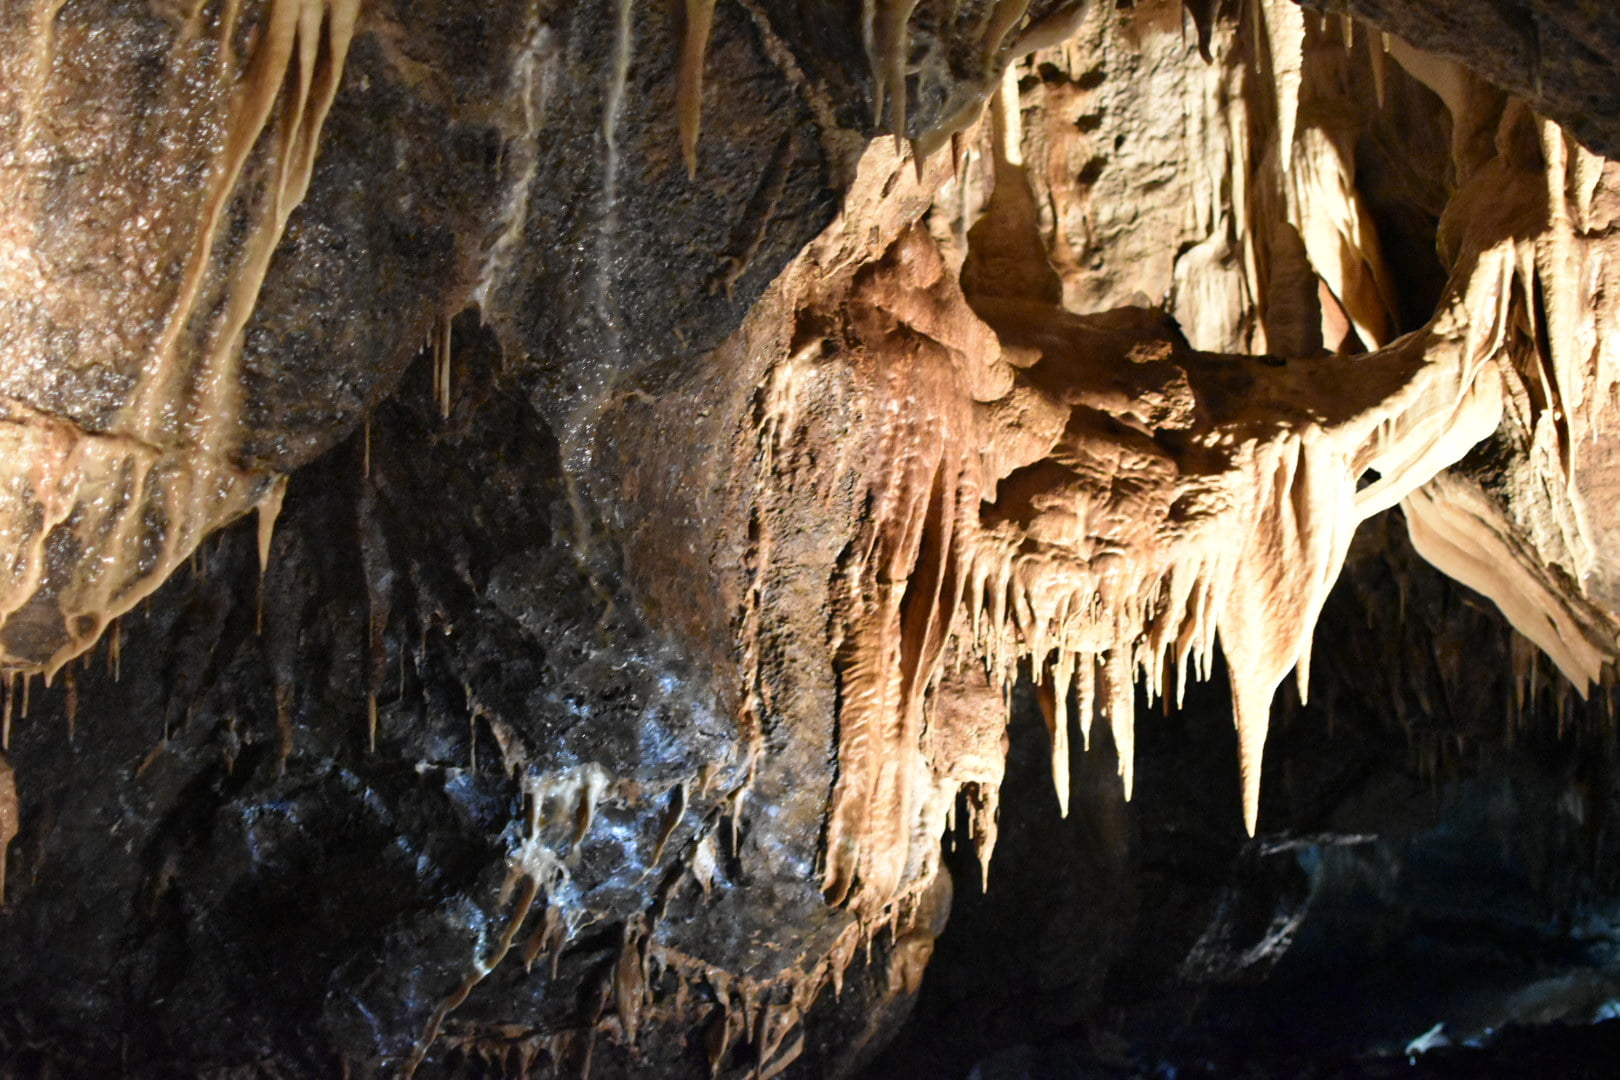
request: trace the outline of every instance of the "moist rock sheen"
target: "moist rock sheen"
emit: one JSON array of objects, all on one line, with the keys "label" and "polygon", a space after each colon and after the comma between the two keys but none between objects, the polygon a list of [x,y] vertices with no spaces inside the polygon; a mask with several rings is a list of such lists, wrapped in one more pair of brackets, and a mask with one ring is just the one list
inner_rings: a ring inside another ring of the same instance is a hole
[{"label": "moist rock sheen", "polygon": [[[520,1075],[530,1068],[634,1076],[742,1075],[786,1061],[789,1076],[848,1075],[899,1027],[950,902],[943,876],[844,958],[842,993],[815,996],[856,917],[823,899],[818,862],[837,760],[837,683],[812,669],[827,636],[827,586],[860,508],[849,487],[772,518],[776,562],[761,573],[745,475],[703,477],[754,415],[760,351],[812,342],[825,327],[811,302],[747,328],[743,319],[786,264],[829,224],[874,121],[872,63],[851,23],[856,4],[718,6],[696,185],[680,160],[673,99],[681,17],[673,5],[636,10],[628,39],[612,3],[478,9],[451,4],[371,7],[351,48],[305,201],[289,222],[242,340],[242,467],[294,473],[262,573],[252,522],[225,529],[80,663],[7,694],[21,813],[0,923],[0,1056],[11,1075],[337,1074]],[[1494,611],[1417,563],[1398,540],[1358,548],[1317,632],[1316,707],[1270,753],[1322,782],[1269,788],[1264,814],[1313,842],[1272,851],[1242,841],[1234,776],[1225,715],[1195,726],[1204,735],[1139,742],[1137,802],[1120,804],[1114,763],[1100,747],[1081,769],[1076,804],[1057,848],[1017,817],[1002,932],[1059,892],[1091,910],[1027,936],[1052,946],[1033,981],[952,950],[939,983],[1041,1007],[1035,1020],[1000,1024],[927,998],[916,1030],[873,1075],[907,1074],[940,1018],[987,1034],[951,1048],[951,1070],[1123,1004],[1133,1011],[1123,1038],[1162,1045],[1163,1014],[1144,1004],[1185,983],[1240,986],[1289,960],[1252,947],[1255,926],[1302,911],[1301,872],[1332,885],[1358,874],[1333,839],[1388,830],[1383,867],[1428,826],[1403,744],[1415,738],[1432,769],[1473,771],[1455,817],[1488,838],[1504,819],[1479,810],[1494,785],[1516,783],[1533,798],[1522,814],[1574,851],[1537,898],[1565,922],[1604,906],[1613,882],[1568,868],[1605,852],[1610,754],[1602,691],[1586,706],[1533,672],[1523,724],[1599,735],[1456,762],[1446,747],[1496,747],[1527,655]],[[918,5],[908,134],[923,133],[998,81],[933,4]],[[5,390],[86,425],[120,388],[88,371]],[[1021,687],[1008,785],[1046,799],[1033,696]],[[1549,111],[1599,150],[1616,109],[1563,105],[1564,81],[1540,80]],[[1544,65],[1578,32],[1614,46],[1600,15],[1539,12]],[[1236,992],[1203,1018],[1208,1034],[1288,1014]],[[133,30],[105,47],[152,51],[156,5],[108,5],[107,18]],[[779,621],[751,639],[735,581],[750,576]],[[449,330],[449,416],[435,399],[435,357],[420,346]],[[1512,91],[1530,81],[1488,52],[1463,55]],[[1372,621],[1406,635],[1386,651],[1367,644]],[[959,894],[977,890],[978,865],[956,858]],[[1307,847],[1342,876],[1287,864]],[[671,514],[670,492],[696,477],[689,508]],[[1585,816],[1574,826],[1551,810],[1574,798]],[[830,387],[823,423],[844,422]],[[1298,955],[1337,957],[1331,939]],[[1033,3],[1030,25],[1063,5]],[[633,60],[615,86],[615,53]],[[1220,1058],[1195,1044],[1182,1060]]]}]

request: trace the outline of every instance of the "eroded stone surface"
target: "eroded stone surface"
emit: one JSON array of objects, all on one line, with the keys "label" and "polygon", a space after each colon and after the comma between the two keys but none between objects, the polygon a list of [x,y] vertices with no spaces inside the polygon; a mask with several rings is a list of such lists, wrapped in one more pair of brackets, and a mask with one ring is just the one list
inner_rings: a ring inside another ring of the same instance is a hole
[{"label": "eroded stone surface", "polygon": [[[1272,693],[1297,664],[1303,689],[1316,625],[1360,521],[1401,501],[1420,552],[1491,599],[1580,689],[1603,676],[1615,642],[1606,536],[1611,166],[1455,64],[1273,0],[1209,22],[1213,5],[1078,6],[1056,3],[564,5],[427,11],[349,6],[273,4],[28,9],[7,37],[15,146],[47,115],[106,144],[79,174],[61,153],[16,167],[5,266],[42,276],[8,292],[12,568],[4,599],[8,718],[18,800],[0,799],[0,835],[19,825],[1,937],[6,1048],[93,1073],[125,1058],[150,1071],[269,1064],[294,1072],[595,1069],[597,1075],[836,1075],[876,1049],[916,992],[949,903],[938,838],[956,822],[984,868],[994,852],[1010,688],[1032,672],[1060,803],[1069,796],[1070,719],[1109,718],[1120,794],[1132,794],[1138,681],[1160,697],[1222,652],[1230,664],[1244,783],[1228,824],[1264,825],[1260,778]],[[171,215],[118,247],[86,206],[115,217],[108,192]],[[132,99],[75,120],[100,48]],[[142,96],[190,142],[142,141]],[[1499,686],[1545,688],[1525,648]],[[203,536],[256,504],[263,526]],[[52,352],[70,321],[88,352]],[[183,94],[151,73],[198,72]],[[168,264],[134,285],[114,271]],[[88,286],[64,269],[78,245]]]}]

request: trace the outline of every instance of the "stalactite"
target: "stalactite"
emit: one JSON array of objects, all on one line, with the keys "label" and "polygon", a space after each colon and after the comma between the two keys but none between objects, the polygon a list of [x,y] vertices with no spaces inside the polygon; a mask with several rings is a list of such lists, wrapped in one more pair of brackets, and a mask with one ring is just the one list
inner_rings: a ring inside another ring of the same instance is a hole
[{"label": "stalactite", "polygon": [[271,548],[275,526],[284,502],[287,484],[286,477],[279,477],[271,483],[257,505],[258,518],[257,537],[257,552],[261,575],[268,572]]},{"label": "stalactite", "polygon": [[76,736],[76,731],[79,700],[78,687],[71,667],[65,671],[64,686],[64,709],[70,744]]},{"label": "stalactite", "polygon": [[[1583,688],[1613,654],[1608,615],[1581,605],[1542,574],[1538,552],[1500,544],[1477,573],[1441,548],[1430,480],[1495,429],[1515,367],[1541,388],[1542,410],[1568,484],[1575,441],[1561,387],[1610,386],[1604,337],[1601,277],[1574,238],[1601,200],[1601,169],[1542,125],[1553,228],[1525,225],[1519,250],[1493,242],[1464,249],[1454,291],[1423,334],[1380,351],[1326,393],[1319,362],[1304,362],[1299,377],[1256,366],[1257,395],[1275,415],[1282,400],[1297,401],[1301,420],[1286,434],[1260,434],[1236,411],[1215,420],[1227,433],[1194,438],[1220,456],[1225,474],[1188,476],[1189,459],[1137,441],[1136,431],[1154,438],[1172,417],[1139,378],[1106,393],[1048,379],[1042,390],[1114,419],[1050,450],[1051,461],[1077,473],[1072,510],[1049,488],[976,538],[970,513],[951,542],[968,582],[958,627],[1004,685],[1032,661],[1053,744],[1053,778],[1065,804],[1069,691],[1077,692],[1083,733],[1094,707],[1093,679],[1120,751],[1122,788],[1130,791],[1131,689],[1139,678],[1152,693],[1180,695],[1189,671],[1206,675],[1218,640],[1232,673],[1247,827],[1254,832],[1270,699],[1291,667],[1308,698],[1310,633],[1357,522],[1407,498],[1415,543],[1440,567],[1487,593]],[[874,452],[872,532],[893,534],[897,549],[868,536],[849,563],[839,644],[846,699],[840,737],[841,778],[828,831],[828,896],[847,901],[870,888],[880,903],[896,878],[874,865],[894,858],[894,828],[862,817],[875,812],[904,816],[907,800],[881,794],[871,761],[884,761],[888,776],[904,776],[909,739],[902,663],[910,633],[900,605],[928,543],[914,539],[928,476],[971,476],[991,504],[1008,471],[940,463],[952,454],[897,426]],[[1284,188],[1283,213],[1300,224],[1311,266],[1324,267],[1324,304],[1341,304],[1364,344],[1384,343],[1394,305],[1350,172],[1321,171],[1341,152],[1314,128],[1294,125],[1311,70],[1285,58],[1298,53],[1297,11],[1253,8],[1270,41],[1264,54],[1300,76],[1279,93],[1279,153],[1295,151],[1327,181]],[[985,312],[1007,345],[1045,353],[1031,377],[1052,364],[1055,314],[1008,304],[1004,318]],[[1535,339],[1575,345],[1530,355],[1509,345],[1513,296],[1560,298]],[[1163,462],[1142,479],[1147,491],[1166,483],[1163,510],[1102,510],[1115,495],[1080,493],[1120,486],[1144,451]],[[1199,400],[1240,400],[1215,393],[1221,368],[1178,358]],[[1159,522],[1132,535],[1093,534],[1094,554],[1065,533],[1101,522]],[[1453,546],[1464,552],[1520,528],[1504,520]],[[1029,548],[1059,550],[1074,542],[1074,561],[1031,558]],[[1002,135],[997,159],[1016,165],[1018,140]],[[1386,41],[1369,33],[1366,47],[1381,59]],[[1337,47],[1353,47],[1353,32],[1336,27]],[[905,415],[930,415],[920,411],[913,391]],[[1072,587],[1054,582],[1079,570]],[[1499,177],[1479,189],[1501,190]]]},{"label": "stalactite", "polygon": [[[634,1046],[661,971],[704,972],[715,997],[704,1049],[717,1068],[740,1039],[755,1046],[762,1077],[787,1069],[803,1050],[804,994],[842,984],[852,956],[886,929],[898,956],[920,893],[939,871],[937,834],[958,812],[988,881],[1004,748],[960,744],[963,729],[992,744],[1016,678],[1033,674],[1050,736],[1052,778],[1062,812],[1069,812],[1071,723],[1087,748],[1096,714],[1107,718],[1125,799],[1134,794],[1136,688],[1179,702],[1188,677],[1207,677],[1218,646],[1230,668],[1245,827],[1255,833],[1271,700],[1291,669],[1308,697],[1312,630],[1357,525],[1370,514],[1404,503],[1415,544],[1432,561],[1491,595],[1581,689],[1612,659],[1604,612],[1582,610],[1509,519],[1444,472],[1521,403],[1538,452],[1555,456],[1573,501],[1579,449],[1612,391],[1602,252],[1579,233],[1607,230],[1614,208],[1603,165],[1542,124],[1548,230],[1520,232],[1505,246],[1462,245],[1451,293],[1432,324],[1392,345],[1391,293],[1354,180],[1354,153],[1312,120],[1303,16],[1281,0],[1249,4],[1244,58],[1270,98],[1231,104],[1269,114],[1270,127],[1210,170],[1238,207],[1216,224],[1213,202],[1189,210],[1244,250],[1229,254],[1256,298],[1280,266],[1255,238],[1265,227],[1291,231],[1327,323],[1375,351],[1347,366],[1321,356],[1226,356],[1195,351],[1155,313],[1082,319],[1042,291],[963,294],[925,230],[913,229],[814,317],[835,327],[770,368],[744,445],[759,511],[748,523],[737,619],[740,721],[753,770],[772,711],[770,569],[787,548],[764,504],[836,486],[800,473],[836,469],[860,514],[838,567],[829,635],[836,666],[838,776],[826,822],[823,887],[852,923],[818,965],[770,980],[733,978],[659,947],[650,924],[627,922],[583,1036],[586,1070],[598,1027]],[[154,540],[137,526],[144,507],[171,510],[180,526],[158,538],[164,557],[136,580],[100,580],[77,607],[62,603],[76,650],[111,626],[108,663],[120,664],[116,622],[218,523],[256,507],[262,576],[286,480],[234,470],[227,454],[181,446],[164,410],[180,395],[209,444],[230,448],[238,409],[235,349],[287,216],[303,195],[358,3],[273,0],[260,47],[231,99],[232,128],[202,202],[204,225],[154,372],[131,411],[138,434],[94,435],[7,402],[4,451],[33,454],[47,482],[0,489],[0,522],[25,588],[0,588],[0,621],[21,612],[42,588],[51,530],[68,525],[91,494],[112,492],[119,514],[84,537],[120,555]],[[548,949],[553,966],[576,928],[558,893],[617,781],[598,764],[539,775],[491,725],[527,801],[526,830],[510,851],[492,933],[435,1011],[412,1063],[420,1062],[449,1014],[517,946],[526,968]],[[195,358],[167,363],[191,346],[183,324],[205,300],[218,237],[258,145],[268,143],[270,222],[243,253],[237,287],[221,304],[227,335]],[[621,112],[629,98],[635,5],[620,0],[601,123],[603,189],[593,226],[602,267],[617,258]],[[908,57],[915,0],[868,0],[861,9],[877,108],[900,140],[908,130]],[[676,95],[681,156],[694,177],[713,0],[688,0]],[[747,784],[730,795],[722,824],[692,843],[679,879],[707,899],[740,855]],[[998,198],[1016,195],[1024,148],[1017,71],[1007,70],[996,106],[993,163]],[[376,750],[389,595],[367,566],[366,743]],[[1001,0],[984,10],[983,65],[1062,30],[1055,22],[1026,27],[1029,0]],[[766,213],[714,283],[729,292],[763,240],[797,154],[788,132],[760,191]],[[828,417],[806,385],[837,364],[869,429],[801,437]],[[434,400],[443,419],[452,415],[450,319],[441,318],[430,342]],[[695,798],[685,782],[669,789],[652,861],[659,862]],[[278,670],[274,690],[280,763],[290,754],[295,688]],[[917,137],[916,163],[979,115],[976,101]],[[619,347],[610,279],[603,271],[593,301],[612,349]],[[1380,40],[1356,44],[1347,23],[1335,45],[1369,49],[1380,103],[1388,80]],[[1518,707],[1555,695],[1530,653]],[[0,672],[54,672],[55,653],[1,658]],[[1206,56],[1213,2],[1190,4]],[[915,991],[914,968],[893,964],[890,990]],[[0,840],[16,834],[14,783],[9,824],[0,783]],[[1431,763],[1452,748],[1413,736]],[[554,1061],[580,1049],[573,1036],[550,1047]],[[371,473],[370,423],[363,432],[362,474]],[[994,211],[974,244],[995,242]],[[1028,274],[1047,271],[1037,243]]]},{"label": "stalactite", "polygon": [[698,163],[697,150],[703,101],[703,71],[713,20],[715,0],[685,0],[685,24],[677,82],[676,96],[680,142],[689,178],[696,180]]},{"label": "stalactite", "polygon": [[997,0],[991,8],[991,14],[982,39],[982,60],[987,67],[993,62],[1003,47],[1010,32],[1025,16],[1029,7],[1029,0]]},{"label": "stalactite", "polygon": [[[845,557],[836,588],[840,775],[827,825],[824,882],[828,898],[871,913],[907,891],[919,848],[941,829],[957,789],[931,771],[922,740],[951,641],[978,658],[1003,694],[1025,662],[1033,665],[1052,737],[1054,781],[1065,803],[1071,693],[1084,736],[1097,709],[1109,719],[1125,795],[1133,788],[1134,686],[1179,699],[1188,674],[1207,676],[1217,644],[1231,675],[1246,828],[1254,833],[1272,695],[1292,669],[1306,698],[1311,632],[1359,522],[1410,497],[1497,427],[1504,408],[1503,380],[1516,361],[1504,332],[1503,276],[1526,264],[1507,247],[1470,248],[1466,272],[1428,327],[1344,368],[1329,357],[1281,361],[1204,355],[1171,344],[1150,319],[1131,330],[1106,329],[1017,292],[975,299],[989,327],[970,319],[929,242],[916,233],[900,242],[844,303],[846,360],[863,378],[874,414],[889,418],[866,455],[867,521]],[[800,417],[787,402],[768,410],[762,444],[779,445]],[[1575,617],[1567,633],[1591,649],[1588,626]],[[1591,654],[1567,668],[1584,679],[1596,671]],[[998,176],[997,198],[1012,198],[1016,188]],[[973,826],[989,849],[994,822]],[[997,157],[1013,167],[1011,146]]]},{"label": "stalactite", "polygon": [[19,830],[19,801],[14,773],[7,756],[4,752],[0,752],[0,905],[5,904],[7,859],[9,847]]},{"label": "stalactite", "polygon": [[909,21],[917,0],[878,0],[874,30],[878,60],[882,74],[877,97],[887,97],[890,109],[890,126],[896,140],[897,149],[907,140],[908,114],[907,64],[909,48]]},{"label": "stalactite", "polygon": [[636,1041],[640,1016],[646,1005],[648,995],[645,947],[645,935],[636,919],[625,924],[618,958],[613,967],[611,977],[614,1001],[626,1046],[633,1047]]},{"label": "stalactite", "polygon": [[[138,603],[190,557],[205,535],[266,499],[275,478],[242,471],[232,460],[241,438],[239,357],[242,336],[290,216],[307,191],[324,122],[334,101],[359,9],[359,0],[272,0],[250,57],[240,63],[233,50],[234,4],[216,16],[218,41],[209,75],[216,81],[217,141],[197,148],[207,181],[185,197],[195,202],[196,220],[185,229],[151,232],[182,246],[161,254],[182,266],[173,298],[153,320],[150,339],[118,339],[138,358],[128,399],[103,428],[92,431],[9,398],[0,402],[0,459],[12,464],[0,472],[0,546],[20,556],[0,590],[0,625],[17,618],[27,604],[42,605],[59,614],[59,626],[47,626],[36,611],[38,631],[9,638],[0,667],[51,674],[94,643],[112,620]],[[84,552],[67,581],[46,581],[45,549],[53,534],[66,527]],[[19,214],[39,213],[43,195],[27,170],[4,177],[2,198]],[[246,209],[251,227],[240,245],[224,240],[231,214]],[[6,295],[14,305],[52,294],[32,287]],[[35,40],[48,51],[50,20],[44,21]],[[204,308],[218,313],[201,336]],[[17,315],[20,326],[35,318],[31,308]],[[34,72],[44,94],[49,71]]]},{"label": "stalactite", "polygon": [[539,900],[544,911],[541,928],[521,950],[526,968],[543,947],[550,947],[554,965],[562,947],[578,928],[569,920],[580,916],[575,908],[560,922],[553,921],[558,913],[549,900],[571,877],[570,863],[592,825],[597,806],[614,788],[614,778],[599,765],[592,763],[554,773],[526,771],[521,782],[526,812],[524,839],[508,854],[508,871],[497,901],[508,912],[503,930],[490,952],[475,957],[467,972],[431,1015],[402,1073],[413,1076],[438,1036],[445,1020],[508,955]]}]

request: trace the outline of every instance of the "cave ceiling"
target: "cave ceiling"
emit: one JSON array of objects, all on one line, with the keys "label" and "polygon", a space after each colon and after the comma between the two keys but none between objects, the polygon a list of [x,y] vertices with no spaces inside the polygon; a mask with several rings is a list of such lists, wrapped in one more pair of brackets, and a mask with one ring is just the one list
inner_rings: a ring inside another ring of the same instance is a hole
[{"label": "cave ceiling", "polygon": [[1457,748],[1539,725],[1606,733],[1620,629],[1620,445],[1612,428],[1619,374],[1620,20],[1606,4],[1411,0],[888,0],[466,3],[459,0],[29,0],[0,7],[0,998],[0,1046],[20,1076],[44,1062],[75,1075],[263,1070],[264,1075],[848,1075],[892,1036],[917,993],[952,904],[947,835],[992,879],[1015,712],[1039,716],[1057,811],[1109,823],[1161,786],[1151,722],[1214,678],[1224,704],[1202,720],[1229,734],[1176,783],[1223,791],[1219,828],[1272,853],[1297,820],[1272,776],[1334,752],[1274,744],[1274,711],[1401,733],[1435,762],[1423,715],[1491,717],[1446,737]]}]

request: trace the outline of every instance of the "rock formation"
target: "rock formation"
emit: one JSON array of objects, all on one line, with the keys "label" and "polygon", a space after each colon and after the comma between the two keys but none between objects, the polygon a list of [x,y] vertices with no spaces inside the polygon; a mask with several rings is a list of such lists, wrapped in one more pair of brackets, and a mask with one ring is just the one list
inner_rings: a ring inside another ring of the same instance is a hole
[{"label": "rock formation", "polygon": [[[1274,700],[1365,732],[1406,731],[1439,770],[1425,724],[1484,717],[1455,747],[1559,728],[1611,739],[1609,683],[1620,637],[1620,540],[1609,416],[1620,376],[1614,229],[1620,213],[1620,109],[1591,70],[1620,51],[1620,24],[1592,5],[1170,0],[866,0],[861,4],[253,0],[25,2],[0,11],[0,708],[1,1053],[13,1073],[848,1076],[894,1035],[920,986],[953,901],[944,838],[959,838],[989,880],[1003,802],[1032,779],[1007,763],[1012,716],[1040,714],[1057,810],[1116,824],[1139,789],[1138,724],[1214,676],[1230,694],[1193,712],[1236,738],[1177,785],[1231,784],[1226,838],[1255,858],[1296,850],[1307,812],[1267,788],[1277,768],[1317,769],[1331,746],[1269,746]],[[1271,968],[1292,938],[1239,960],[1217,924],[1187,947],[1179,979]],[[1114,826],[1099,858],[1124,860],[1130,829]]]}]

